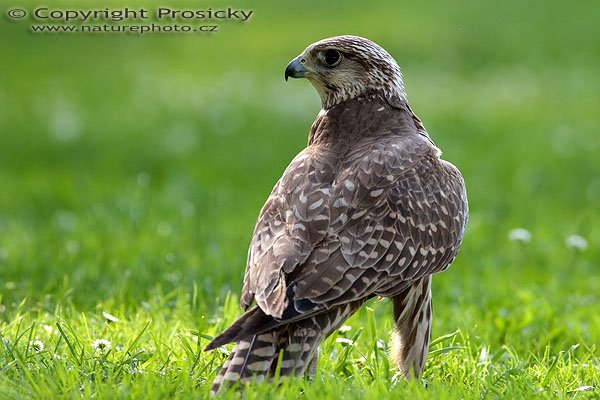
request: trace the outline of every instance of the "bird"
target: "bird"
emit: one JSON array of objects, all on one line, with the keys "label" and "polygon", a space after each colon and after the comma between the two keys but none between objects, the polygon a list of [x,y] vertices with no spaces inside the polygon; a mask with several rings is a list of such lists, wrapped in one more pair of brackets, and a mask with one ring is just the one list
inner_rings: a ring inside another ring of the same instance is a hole
[{"label": "bird", "polygon": [[212,395],[229,387],[272,379],[276,372],[282,377],[314,374],[320,343],[335,331],[370,298],[390,298],[393,305],[392,360],[402,377],[412,379],[420,376],[425,366],[431,334],[432,314],[431,276],[447,269],[455,258],[463,239],[468,217],[468,204],[464,178],[455,166],[440,158],[441,152],[434,144],[421,121],[409,107],[400,67],[389,53],[371,40],[358,36],[344,35],[327,38],[311,44],[285,67],[285,78],[307,78],[316,90],[322,106],[308,133],[308,144],[289,164],[260,211],[250,243],[240,302],[245,313],[204,348],[208,351],[231,342],[236,344],[211,385]]}]

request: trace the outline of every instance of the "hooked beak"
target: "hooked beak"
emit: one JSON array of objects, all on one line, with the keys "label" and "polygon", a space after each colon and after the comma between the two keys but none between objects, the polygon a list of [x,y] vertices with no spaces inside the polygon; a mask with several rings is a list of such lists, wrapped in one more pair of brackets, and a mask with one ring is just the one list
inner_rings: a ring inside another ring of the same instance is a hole
[{"label": "hooked beak", "polygon": [[285,80],[287,81],[289,77],[296,78],[300,78],[305,77],[307,70],[301,61],[302,57],[298,56],[291,61],[287,66],[285,72]]}]

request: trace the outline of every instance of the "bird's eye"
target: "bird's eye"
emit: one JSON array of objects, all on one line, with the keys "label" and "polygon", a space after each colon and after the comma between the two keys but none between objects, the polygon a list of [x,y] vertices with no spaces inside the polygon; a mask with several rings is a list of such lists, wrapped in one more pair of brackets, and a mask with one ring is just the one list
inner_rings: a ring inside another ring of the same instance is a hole
[{"label": "bird's eye", "polygon": [[329,49],[325,51],[324,56],[324,62],[327,67],[334,67],[339,64],[342,58],[342,56],[340,52],[336,50],[332,49]]}]

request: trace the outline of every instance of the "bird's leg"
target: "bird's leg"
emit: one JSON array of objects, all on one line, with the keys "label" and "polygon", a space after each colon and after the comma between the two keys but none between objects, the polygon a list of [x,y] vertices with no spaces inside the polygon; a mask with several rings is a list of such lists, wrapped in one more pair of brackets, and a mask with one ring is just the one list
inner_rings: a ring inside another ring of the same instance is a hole
[{"label": "bird's leg", "polygon": [[403,292],[392,298],[395,322],[395,327],[392,334],[393,340],[393,360],[404,378],[419,377],[424,368],[427,356],[431,333],[432,308],[431,303],[431,276],[425,276],[415,282]]}]

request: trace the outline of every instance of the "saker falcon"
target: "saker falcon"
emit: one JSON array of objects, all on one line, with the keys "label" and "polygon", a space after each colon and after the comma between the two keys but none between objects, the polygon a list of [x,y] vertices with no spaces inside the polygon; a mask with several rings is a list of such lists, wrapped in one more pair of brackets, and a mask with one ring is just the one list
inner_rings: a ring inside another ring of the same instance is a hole
[{"label": "saker falcon", "polygon": [[233,341],[237,343],[212,385],[212,394],[237,382],[268,379],[280,367],[280,376],[299,375],[314,369],[319,344],[369,299],[378,296],[391,298],[394,312],[393,359],[404,377],[419,376],[424,368],[430,339],[432,318],[431,275],[446,270],[456,256],[463,237],[468,213],[465,185],[458,168],[440,158],[441,151],[433,144],[421,121],[409,107],[399,66],[386,50],[367,39],[355,36],[340,36],[325,39],[310,45],[286,67],[285,78],[308,78],[321,98],[322,108],[310,130],[307,147],[294,158],[275,186],[260,213],[250,245],[240,304],[246,310],[255,305],[208,345],[206,351]]}]

